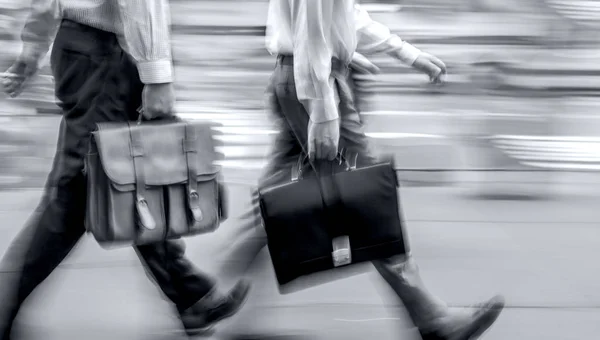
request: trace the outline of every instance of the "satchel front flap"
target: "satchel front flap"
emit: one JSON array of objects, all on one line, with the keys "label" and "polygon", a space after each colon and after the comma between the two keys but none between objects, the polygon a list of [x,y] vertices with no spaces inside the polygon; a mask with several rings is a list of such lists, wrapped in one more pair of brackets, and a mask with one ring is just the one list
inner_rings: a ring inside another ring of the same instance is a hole
[{"label": "satchel front flap", "polygon": [[[108,178],[115,184],[126,185],[136,183],[130,129],[138,129],[142,153],[138,163],[143,165],[144,180],[147,185],[167,185],[186,182],[188,178],[188,160],[184,151],[185,127],[187,123],[181,122],[144,122],[139,125],[123,123],[106,123],[98,124],[98,130],[91,134],[96,143],[101,163]],[[196,160],[197,177],[211,178],[221,170],[215,163],[217,158],[211,123],[194,121],[187,124],[191,125],[195,131],[195,139],[193,143],[197,156],[190,158]]]}]

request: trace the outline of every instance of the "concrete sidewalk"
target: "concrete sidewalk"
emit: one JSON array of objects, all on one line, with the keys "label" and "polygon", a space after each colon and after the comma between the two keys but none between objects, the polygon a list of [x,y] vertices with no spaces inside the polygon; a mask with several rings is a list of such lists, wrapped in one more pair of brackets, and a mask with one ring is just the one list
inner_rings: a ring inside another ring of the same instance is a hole
[{"label": "concrete sidewalk", "polygon": [[[597,289],[600,273],[594,260],[599,254],[598,226],[600,214],[596,208],[600,202],[600,197],[574,197],[544,201],[483,201],[473,199],[452,188],[402,189],[403,207],[414,252],[428,286],[452,306],[465,306],[498,292],[505,293],[509,306],[485,340],[521,339],[526,340],[547,339],[558,340],[593,339],[599,330],[597,321],[600,317],[600,294]],[[67,340],[76,339],[97,340],[174,339],[174,335],[165,335],[166,330],[178,328],[169,307],[146,278],[131,249],[103,250],[90,237],[86,237],[71,256],[36,293],[22,316],[24,339]],[[410,339],[413,333],[397,303],[371,269],[366,267],[364,274],[290,295],[278,296],[266,251],[262,252],[252,270],[256,282],[247,308],[237,317],[220,327],[220,332],[235,332],[241,329],[262,330],[307,334],[310,339]],[[36,202],[39,192],[33,191],[0,192],[0,217],[5,222],[0,230],[0,248],[4,250]],[[218,264],[221,245],[226,244],[233,231],[231,219],[215,233],[187,240],[189,257],[210,274]],[[234,216],[242,210],[248,199],[248,188],[241,186],[231,186]]]}]

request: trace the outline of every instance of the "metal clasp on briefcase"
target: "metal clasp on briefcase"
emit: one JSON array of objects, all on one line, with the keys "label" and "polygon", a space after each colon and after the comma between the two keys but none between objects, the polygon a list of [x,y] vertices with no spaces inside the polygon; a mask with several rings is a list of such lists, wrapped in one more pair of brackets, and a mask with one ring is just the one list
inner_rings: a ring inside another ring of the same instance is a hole
[{"label": "metal clasp on briefcase", "polygon": [[348,236],[341,236],[333,239],[332,242],[332,247],[333,249],[332,256],[334,267],[337,267],[351,264],[352,262],[350,243]]}]

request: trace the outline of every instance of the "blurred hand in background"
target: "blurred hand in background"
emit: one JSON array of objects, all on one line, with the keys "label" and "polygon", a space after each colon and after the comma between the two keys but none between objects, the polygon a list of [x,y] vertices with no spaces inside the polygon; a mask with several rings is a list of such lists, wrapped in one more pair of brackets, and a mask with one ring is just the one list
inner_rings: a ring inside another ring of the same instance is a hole
[{"label": "blurred hand in background", "polygon": [[363,55],[355,52],[352,59],[350,67],[362,74],[378,74],[380,71],[380,69]]},{"label": "blurred hand in background", "polygon": [[443,83],[446,72],[447,74],[446,66],[440,59],[428,53],[421,53],[415,61],[412,66],[416,69],[428,75],[431,83],[439,84]]},{"label": "blurred hand in background", "polygon": [[11,97],[17,97],[23,90],[25,86],[28,81],[37,71],[37,65],[21,60],[17,60],[2,76],[2,83],[4,92],[8,94]]}]

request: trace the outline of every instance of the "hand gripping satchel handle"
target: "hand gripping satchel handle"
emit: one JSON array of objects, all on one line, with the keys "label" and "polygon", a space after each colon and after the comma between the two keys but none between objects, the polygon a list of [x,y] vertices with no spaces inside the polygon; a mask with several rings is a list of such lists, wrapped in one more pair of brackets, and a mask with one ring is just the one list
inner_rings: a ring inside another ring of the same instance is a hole
[{"label": "hand gripping satchel handle", "polygon": [[[351,171],[356,170],[357,164],[358,154],[353,154],[350,158],[346,158],[344,150],[341,150],[336,157],[333,162],[337,161],[339,165],[346,164],[346,171]],[[305,167],[304,165],[308,158],[305,154],[301,154],[298,158],[297,165],[292,167],[291,176],[291,181],[295,182],[302,179],[303,172]],[[317,175],[318,173],[313,163],[309,161],[310,166]]]},{"label": "hand gripping satchel handle", "polygon": [[[338,214],[342,213],[342,204],[340,192],[332,176],[319,176],[316,168],[313,163],[309,161],[310,166],[317,175],[317,179],[322,198],[326,216],[329,227],[327,231],[332,239],[332,259],[334,267],[348,265],[352,263],[350,241],[349,236],[345,235],[343,228],[339,223]],[[338,165],[346,164],[346,171],[352,171],[356,169],[358,154],[355,154],[349,161],[344,155],[343,149],[336,158]],[[305,155],[301,155],[296,166],[292,168],[292,183],[301,180],[304,164],[307,158]],[[332,174],[333,176],[333,166],[332,168]]]}]

